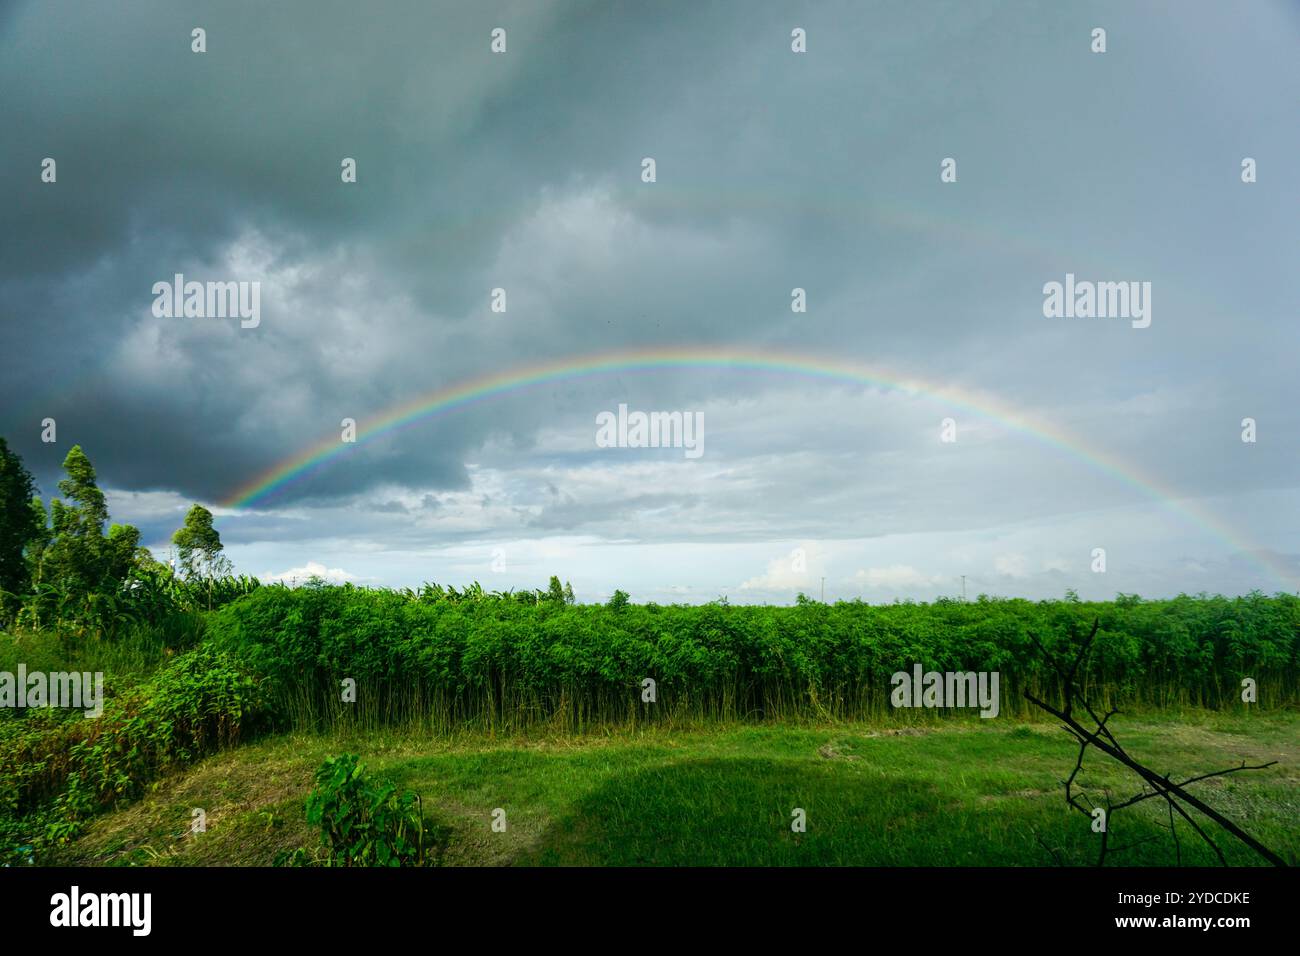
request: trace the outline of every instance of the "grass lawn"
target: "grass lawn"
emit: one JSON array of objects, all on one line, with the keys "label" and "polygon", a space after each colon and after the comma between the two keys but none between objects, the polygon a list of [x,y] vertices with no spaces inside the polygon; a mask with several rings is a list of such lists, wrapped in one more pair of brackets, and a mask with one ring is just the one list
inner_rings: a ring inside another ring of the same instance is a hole
[{"label": "grass lawn", "polygon": [[[279,736],[227,752],[159,782],[144,800],[94,820],[85,835],[47,862],[74,865],[268,865],[280,850],[314,845],[317,837],[304,822],[303,801],[319,763],[343,751],[359,752],[368,767],[421,794],[442,865],[1017,865],[1092,864],[1099,844],[1087,818],[1065,806],[1061,782],[1073,765],[1076,747],[1054,724],[972,719],[935,720],[925,724],[743,725],[628,731],[578,737],[438,738],[394,731],[353,736]],[[1196,792],[1290,862],[1300,862],[1300,714],[1238,716],[1193,712],[1114,718],[1111,726],[1130,753],[1176,778],[1241,763],[1280,762],[1277,767],[1197,783]],[[1163,802],[1152,800],[1116,815],[1111,826],[1112,864],[1166,865],[1176,863]],[[1094,794],[1109,786],[1117,800],[1137,792],[1136,778],[1101,755],[1090,755],[1081,781]],[[1183,864],[1216,864],[1216,858],[1180,820],[1178,832]],[[1225,834],[1218,841],[1232,864],[1255,864],[1259,859]],[[192,807],[206,810],[207,832],[189,834]],[[793,809],[806,811],[806,833],[791,832]],[[505,810],[506,831],[491,830],[493,809]]]}]

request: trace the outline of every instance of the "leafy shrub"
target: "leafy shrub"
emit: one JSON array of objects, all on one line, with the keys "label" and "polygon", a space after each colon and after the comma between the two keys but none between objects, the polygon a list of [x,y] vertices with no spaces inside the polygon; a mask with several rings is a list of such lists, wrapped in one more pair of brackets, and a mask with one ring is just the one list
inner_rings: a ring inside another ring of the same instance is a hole
[{"label": "leafy shrub", "polygon": [[148,680],[111,697],[107,687],[103,713],[96,719],[83,719],[81,712],[29,711],[25,716],[9,715],[0,720],[0,860],[30,861],[44,848],[71,840],[89,817],[120,802],[139,798],[148,782],[169,769],[238,743],[266,714],[258,682],[231,656],[206,645],[179,656]]},{"label": "leafy shrub", "polygon": [[369,777],[356,754],[345,754],[325,761],[315,774],[316,787],[305,800],[307,823],[321,828],[322,854],[314,858],[299,850],[289,857],[282,857],[276,862],[297,865],[313,863],[329,866],[384,866],[421,865],[424,860],[424,827],[418,797],[408,792],[400,792],[391,781]]}]

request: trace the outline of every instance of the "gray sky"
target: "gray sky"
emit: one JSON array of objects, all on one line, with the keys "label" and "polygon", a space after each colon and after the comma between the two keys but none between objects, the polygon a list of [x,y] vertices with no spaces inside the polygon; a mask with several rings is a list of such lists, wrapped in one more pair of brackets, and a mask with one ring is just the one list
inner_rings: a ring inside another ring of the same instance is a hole
[{"label": "gray sky", "polygon": [[[622,587],[639,600],[792,601],[796,592],[882,601],[968,592],[1041,597],[1300,588],[1300,413],[1297,409],[1300,5],[1284,3],[739,3],[385,3],[11,3],[0,14],[0,429],[51,495],[67,447],[80,442],[98,468],[115,520],[139,524],[149,545],[163,546],[192,500],[209,504],[237,569],[262,576],[311,573],[377,585],[480,581],[490,588],[534,586],[559,573],[587,601]],[[606,352],[655,348],[757,350],[806,362],[839,361],[930,384],[930,395],[808,376],[707,367],[575,376],[496,398],[366,441],[251,509],[221,507],[238,489],[357,420],[360,430],[422,394],[484,376]],[[705,453],[596,445],[596,416],[619,407],[704,414]],[[152,286],[179,273],[192,280],[260,282],[260,320],[154,317]],[[1044,285],[1077,279],[1151,283],[1150,320],[1044,317]],[[1026,419],[1154,485],[1152,494],[1064,449],[1006,424]],[[1003,420],[951,404],[956,395],[999,409]],[[58,442],[40,442],[43,418],[57,420]],[[357,183],[341,182],[342,158],[357,160]],[[807,290],[807,312],[791,312],[792,288]],[[207,53],[191,52],[193,28],[206,29]],[[490,51],[493,28],[506,29],[506,53]],[[957,182],[940,182],[944,158],[956,159]],[[57,181],[41,182],[43,158],[57,160]],[[806,30],[807,53],[791,51],[792,29]],[[1091,52],[1093,28],[1106,29],[1106,53]],[[655,158],[657,182],[642,182],[642,158]],[[506,313],[489,309],[495,287],[507,291]],[[1240,440],[1245,417],[1257,421],[1257,442]],[[945,417],[956,420],[957,442],[940,441]],[[1257,182],[1241,181],[1245,157],[1257,161]]]}]

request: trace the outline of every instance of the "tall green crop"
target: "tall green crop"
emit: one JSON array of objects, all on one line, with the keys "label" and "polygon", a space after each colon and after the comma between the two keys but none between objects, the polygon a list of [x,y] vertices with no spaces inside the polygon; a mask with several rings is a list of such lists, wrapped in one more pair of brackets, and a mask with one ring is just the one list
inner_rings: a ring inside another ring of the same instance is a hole
[{"label": "tall green crop", "polygon": [[[826,605],[806,600],[793,607],[741,606],[576,605],[481,594],[469,599],[346,587],[262,588],[212,615],[212,637],[265,678],[294,723],[424,721],[437,728],[468,723],[503,729],[544,722],[566,727],[680,716],[741,718],[786,716],[859,717],[888,712],[891,675],[919,664],[926,670],[1000,672],[1004,713],[1022,712],[1023,690],[1055,694],[1054,673],[1036,650],[1035,639],[1052,655],[1064,657],[1096,618],[1101,626],[1084,680],[1099,701],[1127,706],[1238,706],[1243,677],[1255,679],[1263,706],[1300,701],[1300,600],[1293,596],[1187,597],[1151,602],[1125,596],[1114,602],[991,600],[874,606],[852,601]],[[653,681],[654,702],[644,701],[646,681]]]}]

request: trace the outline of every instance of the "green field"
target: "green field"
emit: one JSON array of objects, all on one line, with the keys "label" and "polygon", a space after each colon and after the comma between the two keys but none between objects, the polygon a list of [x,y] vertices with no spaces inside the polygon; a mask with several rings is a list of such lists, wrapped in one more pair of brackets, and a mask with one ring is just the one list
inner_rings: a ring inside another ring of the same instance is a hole
[{"label": "green field", "polygon": [[[436,865],[1093,865],[1101,847],[1089,817],[1067,806],[1063,783],[1076,763],[1077,745],[1024,694],[1061,704],[1063,671],[1091,624],[1097,633],[1075,682],[1097,706],[1121,710],[1109,726],[1133,758],[1175,781],[1240,765],[1277,764],[1197,782],[1192,792],[1284,859],[1300,863],[1300,600],[1290,595],[1105,602],[992,600],[885,606],[801,601],[792,607],[576,605],[559,588],[520,595],[446,591],[398,592],[319,586],[291,589],[234,581],[219,608],[207,610],[208,588],[185,589],[164,578],[154,608],[101,630],[75,625],[0,631],[0,672],[104,672],[102,715],[90,720],[70,708],[0,707],[0,862],[15,865],[422,863]],[[1110,816],[1107,865],[1214,865],[1219,859],[1185,820],[1154,798]],[[981,720],[972,709],[899,707],[892,699],[891,674],[912,669],[1001,674],[998,716]],[[1077,781],[1088,806],[1124,801],[1142,789],[1133,773],[1094,749]],[[1264,860],[1197,812],[1232,865]],[[367,772],[355,778],[347,761],[322,766],[347,754],[358,754]],[[309,798],[330,811],[309,821]],[[206,816],[202,833],[190,829],[196,808]]]},{"label": "green field", "polygon": [[[1073,765],[1075,748],[1053,724],[951,719],[916,725],[729,725],[593,735],[494,739],[473,734],[450,739],[395,732],[356,735],[281,735],[211,757],[187,771],[164,778],[138,803],[96,818],[81,836],[47,862],[80,865],[269,865],[280,851],[316,843],[302,810],[315,767],[327,757],[345,751],[359,752],[368,766],[421,795],[440,865],[1081,865],[1094,863],[1097,841],[1085,817],[1065,807],[1061,780]],[[1244,718],[1203,712],[1116,719],[1115,730],[1132,753],[1175,775],[1278,759],[1279,767],[1203,782],[1197,791],[1292,863],[1300,861],[1300,714]],[[1114,865],[1171,865],[1177,862],[1162,810],[1152,801],[1115,818],[1112,833]],[[1137,790],[1120,768],[1094,756],[1083,781],[1094,791],[1110,785],[1118,795]],[[1213,854],[1179,824],[1182,864],[1215,864]],[[1232,864],[1258,863],[1249,852],[1220,839]],[[192,809],[206,811],[207,832],[189,833]],[[806,810],[807,832],[791,832],[791,810]],[[491,814],[505,809],[506,831],[492,832]]]}]

